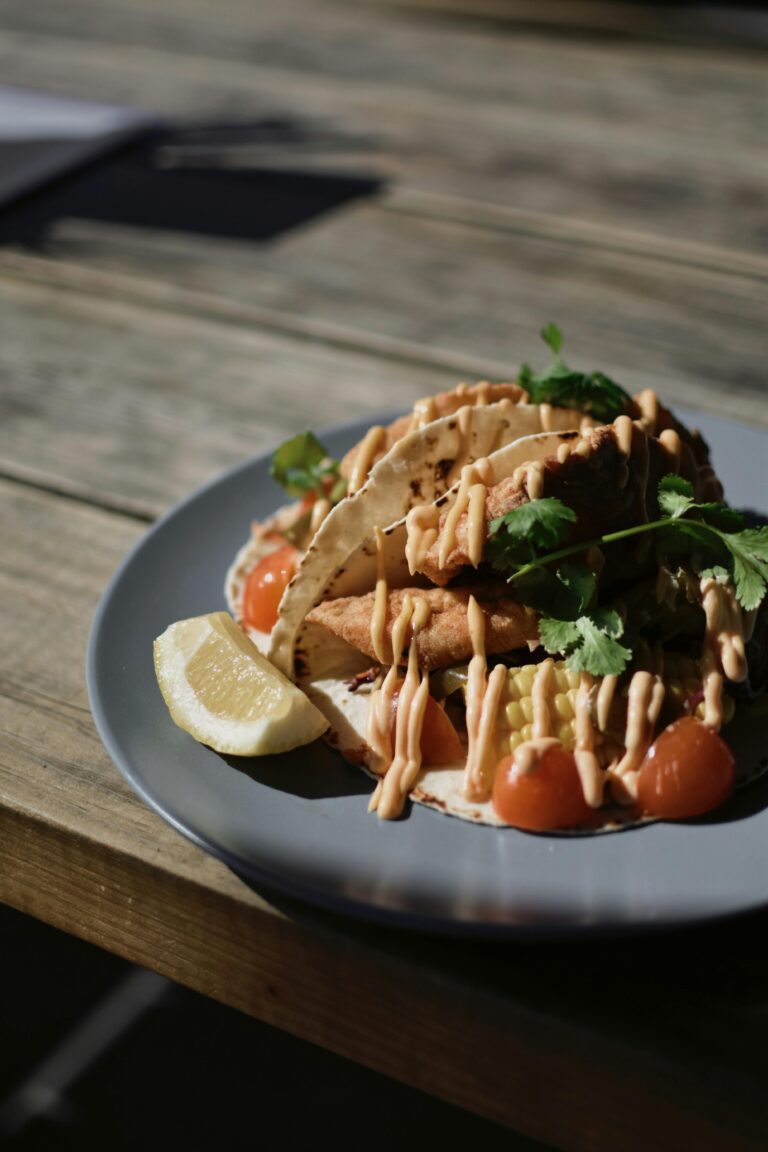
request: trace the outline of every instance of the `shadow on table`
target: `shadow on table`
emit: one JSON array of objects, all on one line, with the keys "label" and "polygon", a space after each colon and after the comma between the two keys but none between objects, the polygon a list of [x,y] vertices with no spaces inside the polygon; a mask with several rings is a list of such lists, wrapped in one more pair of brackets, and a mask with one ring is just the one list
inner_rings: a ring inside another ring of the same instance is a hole
[{"label": "shadow on table", "polygon": [[[208,236],[264,242],[357,199],[378,193],[384,181],[378,176],[347,168],[368,165],[366,141],[314,132],[288,120],[268,120],[252,124],[218,125],[182,130],[156,129],[13,202],[0,213],[0,242],[41,250],[58,220],[69,218]],[[17,145],[0,145],[0,164],[13,163],[13,155],[3,150]],[[63,141],[35,141],[40,148],[63,147]]]},{"label": "shadow on table", "polygon": [[300,756],[302,749],[282,755],[263,758],[222,755],[222,759],[231,767],[245,774],[262,785],[280,792],[312,800],[365,795],[372,790],[372,782],[365,774],[348,763],[320,740],[307,747],[307,757]]}]

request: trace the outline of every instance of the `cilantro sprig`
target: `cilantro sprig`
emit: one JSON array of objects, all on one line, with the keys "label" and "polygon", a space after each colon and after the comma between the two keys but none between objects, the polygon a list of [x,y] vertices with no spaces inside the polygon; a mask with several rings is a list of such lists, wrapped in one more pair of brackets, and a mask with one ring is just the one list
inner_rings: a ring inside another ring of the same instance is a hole
[{"label": "cilantro sprig", "polygon": [[288,495],[299,498],[313,491],[319,496],[326,496],[334,504],[346,494],[346,482],[339,472],[339,462],[331,458],[325,448],[310,430],[299,434],[284,442],[274,453],[270,467],[270,476],[285,489]]},{"label": "cilantro sprig", "polygon": [[618,612],[609,608],[602,608],[571,621],[544,616],[539,620],[539,634],[546,651],[551,654],[563,653],[567,658],[568,667],[574,671],[586,671],[599,676],[621,674],[632,656],[632,651],[618,642],[624,631],[624,624]]},{"label": "cilantro sprig", "polygon": [[519,375],[519,382],[528,392],[532,403],[549,403],[557,407],[574,407],[603,422],[611,422],[626,411],[631,402],[631,397],[623,388],[602,372],[585,373],[571,369],[563,360],[560,354],[563,344],[563,336],[555,324],[550,322],[541,331],[540,335],[555,355],[552,363],[542,374],[535,374],[528,364],[522,364]]},{"label": "cilantro sprig", "polygon": [[565,537],[569,524],[577,523],[576,513],[557,498],[544,497],[523,504],[501,517],[493,519],[490,523],[486,557],[497,570],[502,571],[534,560],[538,551],[558,546]]},{"label": "cilantro sprig", "polygon": [[692,484],[680,476],[668,475],[661,479],[657,492],[660,518],[574,544],[561,546],[576,518],[571,509],[555,498],[536,499],[491,522],[486,557],[498,571],[511,572],[507,582],[515,584],[522,601],[540,610],[539,629],[541,642],[550,654],[565,653],[570,669],[601,675],[621,673],[633,655],[631,649],[620,643],[625,631],[622,618],[614,609],[596,606],[598,577],[588,566],[571,558],[595,548],[648,533],[657,533],[659,551],[690,557],[699,575],[733,583],[736,599],[745,611],[756,609],[768,592],[768,525],[746,529],[742,515],[720,503],[695,501]]}]

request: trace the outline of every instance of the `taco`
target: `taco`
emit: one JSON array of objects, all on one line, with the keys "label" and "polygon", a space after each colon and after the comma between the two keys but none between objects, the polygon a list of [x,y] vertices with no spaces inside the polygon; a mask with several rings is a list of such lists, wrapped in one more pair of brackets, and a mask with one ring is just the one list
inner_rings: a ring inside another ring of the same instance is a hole
[{"label": "taco", "polygon": [[[378,515],[375,471],[358,506],[368,505],[368,530],[355,542],[344,532],[322,562],[321,531],[312,546],[321,558],[305,560],[284,598],[270,658],[291,675],[329,720],[331,744],[378,780],[370,805],[383,818],[399,817],[408,798],[472,821],[544,830],[611,828],[637,819],[694,816],[719,805],[733,789],[737,771],[732,752],[717,732],[731,719],[739,700],[748,704],[765,692],[766,671],[764,595],[768,578],[768,528],[746,528],[738,514],[722,503],[722,490],[701,441],[666,417],[650,421],[647,409],[633,420],[631,411],[610,423],[525,436],[461,467],[460,481],[431,503],[414,505],[391,523]],[[341,506],[336,513],[339,531],[349,513]]]},{"label": "taco", "polygon": [[[311,432],[300,434],[282,445],[273,458],[272,475],[295,499],[264,522],[253,524],[250,538],[238,552],[227,573],[224,592],[231,612],[265,652],[270,646],[270,633],[277,622],[279,601],[307,552],[318,554],[310,566],[310,575],[341,560],[353,543],[366,535],[372,524],[391,524],[418,504],[429,505],[459,480],[462,467],[528,435],[594,427],[624,413],[639,421],[642,427],[655,435],[670,429],[680,436],[702,469],[708,468],[708,449],[697,433],[691,433],[647,390],[634,398],[601,373],[586,374],[570,371],[560,358],[562,338],[551,325],[542,334],[556,353],[553,367],[538,377],[524,364],[519,376],[526,384],[481,382],[470,387],[465,385],[419,400],[411,411],[385,426],[374,425],[340,462],[332,459]],[[281,620],[272,650],[278,652],[278,662],[290,664],[293,637],[288,626]],[[299,615],[299,600],[294,598],[292,617]]]},{"label": "taco", "polygon": [[264,590],[264,583],[282,588],[288,584],[320,529],[330,520],[320,548],[327,558],[331,540],[340,542],[361,537],[363,527],[356,510],[346,508],[339,528],[335,516],[340,505],[365,492],[364,513],[388,524],[403,515],[417,503],[430,503],[450,488],[465,463],[485,455],[522,436],[546,429],[593,425],[593,419],[580,410],[527,403],[527,393],[517,385],[480,383],[471,387],[461,384],[452,390],[419,400],[412,411],[385,426],[374,425],[340,461],[333,460],[311,432],[299,434],[281,446],[273,457],[272,474],[296,500],[278,509],[267,521],[252,523],[250,537],[235,556],[225,578],[225,593],[230,611],[263,649],[277,617],[278,596],[273,604]]}]

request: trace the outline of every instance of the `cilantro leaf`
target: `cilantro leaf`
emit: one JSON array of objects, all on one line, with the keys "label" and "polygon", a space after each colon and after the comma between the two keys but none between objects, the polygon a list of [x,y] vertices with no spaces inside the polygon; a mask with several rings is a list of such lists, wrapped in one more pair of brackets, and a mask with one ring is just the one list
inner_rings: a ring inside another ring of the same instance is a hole
[{"label": "cilantro leaf", "polygon": [[554,363],[539,376],[525,363],[521,368],[518,380],[529,393],[531,401],[537,404],[548,403],[561,407],[574,407],[604,422],[609,422],[626,411],[632,401],[628,393],[619,385],[601,372],[586,373],[572,370],[565,364],[560,355],[563,343],[563,336],[557,326],[550,322],[539,334],[554,354]]},{"label": "cilantro leaf", "polygon": [[744,516],[739,512],[723,504],[717,503],[702,503],[695,506],[705,522],[723,532],[738,532],[744,527]]},{"label": "cilantro leaf", "polygon": [[610,637],[616,639],[622,637],[624,630],[624,624],[622,618],[615,609],[605,608],[598,608],[590,616],[596,627]]},{"label": "cilantro leaf", "polygon": [[756,528],[750,528],[744,529],[738,533],[738,538],[741,544],[750,552],[752,556],[762,561],[768,562],[768,525],[763,525]]},{"label": "cilantro leaf", "polygon": [[520,602],[537,610],[546,611],[559,618],[567,619],[579,614],[572,611],[573,603],[571,595],[553,572],[545,568],[535,568],[527,573],[515,586],[515,597]]},{"label": "cilantro leaf", "polygon": [[727,559],[726,550],[722,544],[719,533],[699,521],[680,518],[670,519],[660,525],[658,540],[660,550],[665,554],[680,556],[689,556],[695,549],[713,563]]},{"label": "cilantro leaf", "polygon": [[668,474],[661,478],[658,488],[658,501],[660,510],[664,515],[675,519],[680,517],[694,506],[694,492],[693,485],[682,477],[672,474]]},{"label": "cilantro leaf", "polygon": [[595,676],[618,675],[622,673],[632,656],[631,650],[621,645],[615,637],[602,629],[595,621],[594,616],[584,616],[577,622],[582,636],[582,642],[568,657],[568,667],[574,671],[586,671]]},{"label": "cilantro leaf", "polygon": [[552,655],[561,654],[566,656],[569,669],[575,671],[586,671],[596,676],[617,675],[623,671],[632,656],[631,650],[618,642],[624,631],[623,623],[618,613],[611,609],[599,609],[592,613],[581,616],[576,621],[565,621],[542,615],[539,621],[539,637],[547,652]]},{"label": "cilantro leaf", "polygon": [[694,494],[693,484],[687,479],[675,473],[666,473],[660,480],[658,486],[658,492],[659,496],[663,493],[672,492],[689,497],[693,500]]},{"label": "cilantro leaf", "polygon": [[561,331],[553,322],[550,322],[541,330],[540,335],[542,339],[551,349],[555,356],[559,356],[563,342],[563,337]]},{"label": "cilantro leaf", "polygon": [[486,557],[496,569],[503,571],[532,559],[537,550],[556,548],[563,540],[570,524],[576,523],[576,513],[557,498],[543,497],[523,504],[502,516],[491,520],[486,545]]},{"label": "cilantro leaf", "polygon": [[556,574],[547,568],[534,568],[515,584],[516,598],[522,603],[561,621],[573,621],[585,612],[596,589],[597,575],[584,564],[569,562],[558,569]]},{"label": "cilantro leaf", "polygon": [[568,592],[573,603],[572,615],[574,618],[582,615],[586,610],[596,590],[598,577],[596,573],[585,564],[574,562],[568,562],[557,569],[557,578]]},{"label": "cilantro leaf", "polygon": [[581,633],[578,622],[561,620],[543,615],[539,619],[538,625],[539,637],[547,652],[552,655],[559,654],[567,654],[580,643]]},{"label": "cilantro leaf", "polygon": [[285,442],[274,453],[270,467],[270,476],[285,489],[289,496],[298,497],[312,491],[325,495],[326,479],[337,481],[333,486],[331,497],[339,500],[343,492],[337,493],[339,474],[338,462],[330,458],[327,451],[311,431],[298,434]]},{"label": "cilantro leaf", "polygon": [[[756,607],[762,601],[768,588],[768,526],[743,529],[744,518],[741,514],[723,504],[712,502],[694,503],[692,485],[680,477],[669,475],[660,480],[658,495],[660,510],[671,519],[661,532],[661,545],[672,551],[685,551],[681,536],[691,541],[704,556],[715,561],[715,568],[708,571],[731,570],[737,599],[743,608],[748,611]],[[702,520],[680,519],[688,511],[696,511]]]},{"label": "cilantro leaf", "polygon": [[765,595],[768,584],[768,526],[761,529],[748,529],[736,534],[722,534],[722,538],[731,552],[733,564],[733,574],[737,600],[745,610],[749,611],[757,607]]},{"label": "cilantro leaf", "polygon": [[701,569],[698,574],[701,579],[714,579],[720,583],[725,584],[729,582],[731,578],[731,574],[726,568],[721,565],[714,565],[712,567]]}]

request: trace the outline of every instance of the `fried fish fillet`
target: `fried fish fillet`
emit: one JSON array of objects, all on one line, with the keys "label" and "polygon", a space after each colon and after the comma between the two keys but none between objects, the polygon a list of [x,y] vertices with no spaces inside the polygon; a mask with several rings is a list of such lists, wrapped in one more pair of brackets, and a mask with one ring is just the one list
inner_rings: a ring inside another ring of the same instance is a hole
[{"label": "fried fish fillet", "polygon": [[392,631],[406,595],[426,601],[430,609],[429,619],[415,637],[419,665],[427,671],[464,662],[472,657],[473,649],[468,620],[468,600],[473,594],[485,616],[487,653],[494,654],[527,646],[534,647],[538,642],[536,614],[510,597],[505,583],[488,582],[464,588],[418,588],[388,591],[384,635],[384,653],[376,654],[371,637],[371,624],[374,610],[375,592],[323,602],[310,611],[306,620],[323,626],[375,660],[393,661]]},{"label": "fried fish fillet", "polygon": [[[558,498],[577,514],[578,521],[565,543],[586,541],[618,529],[641,523],[658,515],[657,484],[664,474],[672,471],[691,481],[697,499],[721,499],[723,490],[709,467],[698,465],[692,447],[673,430],[664,431],[660,440],[645,434],[637,425],[633,425],[633,447],[629,457],[621,450],[614,425],[605,425],[573,437],[567,456],[551,455],[535,466],[541,475],[541,496]],[[447,584],[470,563],[468,544],[468,515],[464,513],[457,522],[454,545],[443,564],[439,563],[441,539],[448,513],[440,516],[437,539],[427,553],[420,571],[438,586]],[[487,490],[484,515],[486,534],[491,521],[529,501],[527,468],[523,467]]]}]

